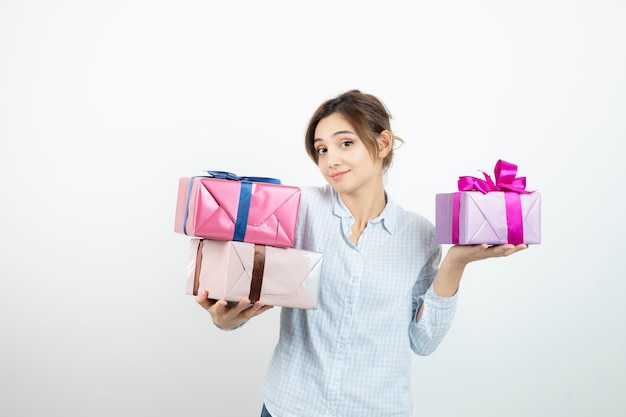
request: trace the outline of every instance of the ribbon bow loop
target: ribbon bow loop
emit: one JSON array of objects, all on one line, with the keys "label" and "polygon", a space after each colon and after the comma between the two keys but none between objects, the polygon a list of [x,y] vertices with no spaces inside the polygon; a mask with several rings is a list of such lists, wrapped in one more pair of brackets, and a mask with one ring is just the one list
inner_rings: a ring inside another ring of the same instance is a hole
[{"label": "ribbon bow loop", "polygon": [[494,172],[495,178],[495,183],[487,172],[481,171],[486,179],[482,179],[470,176],[460,176],[458,182],[458,187],[459,191],[479,191],[484,194],[493,191],[508,191],[520,194],[526,194],[534,192],[525,190],[526,186],[526,177],[516,177],[517,173],[517,165],[502,160],[498,160],[495,166]]},{"label": "ribbon bow loop", "polygon": [[214,178],[219,179],[223,179],[239,181],[259,182],[277,184],[281,184],[280,180],[276,178],[262,177],[246,177],[244,176],[240,177],[233,173],[225,171],[219,171],[207,170],[206,172]]}]

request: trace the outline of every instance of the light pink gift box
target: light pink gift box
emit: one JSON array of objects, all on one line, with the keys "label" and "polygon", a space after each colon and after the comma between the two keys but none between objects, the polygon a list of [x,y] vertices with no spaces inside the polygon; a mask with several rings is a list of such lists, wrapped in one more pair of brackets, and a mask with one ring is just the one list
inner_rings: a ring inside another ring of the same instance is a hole
[{"label": "light pink gift box", "polygon": [[435,243],[468,245],[475,244],[541,244],[541,196],[538,192],[526,190],[526,177],[517,177],[517,165],[499,159],[494,168],[495,181],[483,171],[484,179],[468,176],[459,177],[458,184],[459,193],[436,194]]},{"label": "light pink gift box", "polygon": [[281,184],[255,181],[226,179],[200,176],[180,178],[175,217],[174,231],[191,236],[219,240],[234,240],[280,247],[293,247],[301,193],[300,188]]},{"label": "light pink gift box", "polygon": [[185,293],[192,296],[207,290],[211,299],[223,299],[234,303],[247,298],[253,303],[258,300],[267,305],[306,309],[317,309],[323,259],[323,254],[292,248],[280,248],[243,242],[191,238],[188,273]]}]

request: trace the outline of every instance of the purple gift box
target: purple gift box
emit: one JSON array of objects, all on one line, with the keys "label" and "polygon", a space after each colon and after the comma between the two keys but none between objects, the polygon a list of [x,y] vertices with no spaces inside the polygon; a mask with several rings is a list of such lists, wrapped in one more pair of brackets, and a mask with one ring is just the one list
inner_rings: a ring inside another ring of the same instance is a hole
[{"label": "purple gift box", "polygon": [[458,182],[459,192],[436,195],[435,237],[437,244],[522,244],[539,244],[541,240],[541,195],[537,192],[525,191],[526,181],[525,177],[516,177],[517,166],[499,159],[495,169],[495,182],[484,172],[485,180],[469,176],[460,177]]}]

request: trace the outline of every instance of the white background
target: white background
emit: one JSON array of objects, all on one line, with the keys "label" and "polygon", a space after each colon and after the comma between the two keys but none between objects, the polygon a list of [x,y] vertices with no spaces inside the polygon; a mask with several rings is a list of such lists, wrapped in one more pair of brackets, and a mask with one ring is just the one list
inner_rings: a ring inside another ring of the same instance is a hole
[{"label": "white background", "polygon": [[178,178],[215,168],[245,175],[277,177],[290,186],[324,183],[302,146],[307,120],[320,102],[353,87],[379,96],[392,111],[394,133],[406,140],[388,177],[388,190],[399,203],[434,220],[434,193],[455,191],[457,176],[491,172],[498,158],[516,163],[529,188],[542,192],[543,243],[515,256],[469,265],[462,283],[457,319],[440,348],[429,357],[413,357],[415,416],[597,416],[626,414],[622,391],[626,383],[626,336],[624,330],[624,197],[623,150],[626,128],[625,4],[622,0],[436,1],[141,1],[63,1],[3,0],[0,11],[0,416],[258,416],[261,407],[260,382],[278,334],[278,307],[233,333],[214,328],[208,315],[184,291],[189,238],[172,232]]}]

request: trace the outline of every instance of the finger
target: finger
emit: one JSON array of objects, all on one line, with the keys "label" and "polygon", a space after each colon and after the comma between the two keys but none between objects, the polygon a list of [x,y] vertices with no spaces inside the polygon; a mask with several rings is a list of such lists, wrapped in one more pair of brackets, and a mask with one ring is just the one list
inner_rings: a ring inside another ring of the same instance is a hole
[{"label": "finger", "polygon": [[251,303],[249,299],[241,299],[236,305],[231,308],[236,311],[236,315],[247,309],[250,308]]},{"label": "finger", "polygon": [[508,244],[506,245],[502,245],[497,247],[498,256],[508,256],[519,251],[526,249],[529,246],[525,244],[514,245],[512,244]]},{"label": "finger", "polygon": [[204,291],[198,294],[195,298],[196,302],[206,309],[210,307],[213,303],[208,298],[208,292],[209,291],[205,290]]},{"label": "finger", "polygon": [[250,318],[254,317],[272,308],[274,306],[269,305],[265,305],[259,301],[257,301],[245,311],[246,317]]},{"label": "finger", "polygon": [[250,307],[250,301],[247,299],[243,299],[236,303],[228,302],[225,300],[219,300],[216,304],[215,309],[212,309],[213,313],[222,317],[229,320],[236,317],[244,312]]},{"label": "finger", "polygon": [[210,306],[212,310],[210,310],[213,314],[220,315],[224,314],[229,310],[227,301],[225,300],[217,300]]},{"label": "finger", "polygon": [[251,317],[254,317],[259,315],[263,313],[268,310],[272,309],[275,306],[271,305],[265,305],[257,309]]},{"label": "finger", "polygon": [[510,254],[514,253],[528,249],[528,245],[526,244],[519,244],[521,245],[516,245]]}]

